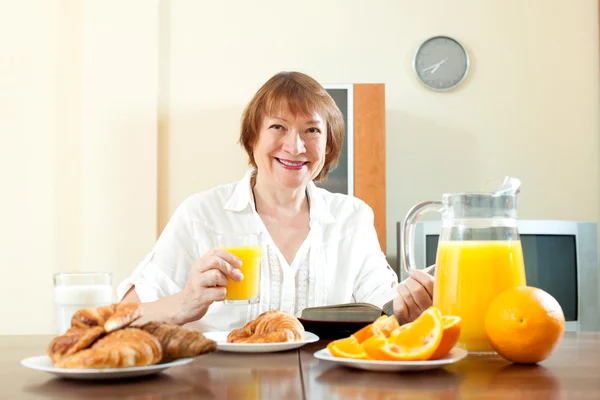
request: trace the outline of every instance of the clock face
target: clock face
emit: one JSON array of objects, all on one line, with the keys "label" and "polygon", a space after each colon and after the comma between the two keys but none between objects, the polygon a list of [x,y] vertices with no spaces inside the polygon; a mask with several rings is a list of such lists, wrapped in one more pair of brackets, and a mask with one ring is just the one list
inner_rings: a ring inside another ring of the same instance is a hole
[{"label": "clock face", "polygon": [[463,47],[455,40],[444,36],[439,36],[428,39],[420,46],[415,55],[414,60],[414,68],[420,80],[428,87],[434,90],[443,91],[453,89],[465,79],[469,69],[469,59],[467,54]]}]

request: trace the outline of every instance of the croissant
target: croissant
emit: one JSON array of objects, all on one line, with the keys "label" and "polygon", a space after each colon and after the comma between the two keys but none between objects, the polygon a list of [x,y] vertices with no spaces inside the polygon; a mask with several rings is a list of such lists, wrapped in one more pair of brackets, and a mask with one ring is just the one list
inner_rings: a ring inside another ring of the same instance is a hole
[{"label": "croissant", "polygon": [[132,322],[141,317],[141,306],[136,303],[117,303],[93,309],[80,309],[72,316],[71,323],[72,327],[84,328],[96,326],[102,326],[106,332],[111,332],[126,327]]},{"label": "croissant", "polygon": [[247,323],[244,327],[231,331],[227,338],[227,342],[234,343],[263,343],[286,342],[302,340],[304,336],[304,328],[297,318],[287,313],[280,311],[268,311],[258,316],[255,320]]},{"label": "croissant", "polygon": [[62,358],[54,365],[59,368],[114,368],[144,366],[155,364],[159,362],[162,358],[162,349],[160,344],[154,336],[142,330],[134,328],[128,328],[112,332],[96,342],[90,348]]},{"label": "croissant", "polygon": [[54,338],[50,343],[47,349],[46,353],[52,360],[55,363],[64,357],[74,354],[89,347],[97,339],[104,334],[104,329],[101,327],[95,326],[97,327],[85,328],[79,328],[73,327],[66,331],[64,334]]},{"label": "croissant", "polygon": [[179,326],[166,323],[153,321],[140,326],[139,328],[151,334],[158,339],[161,344],[163,351],[163,357],[170,359],[174,359],[186,357],[192,357],[216,351],[216,343],[213,341],[204,337],[200,332],[186,329]]}]

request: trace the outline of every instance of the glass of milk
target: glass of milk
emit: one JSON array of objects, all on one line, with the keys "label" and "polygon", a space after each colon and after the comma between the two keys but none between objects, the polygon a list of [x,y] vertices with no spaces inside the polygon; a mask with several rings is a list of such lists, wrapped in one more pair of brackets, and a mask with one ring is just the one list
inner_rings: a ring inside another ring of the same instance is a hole
[{"label": "glass of milk", "polygon": [[107,272],[83,272],[79,273],[58,273],[54,275],[54,298],[56,311],[58,335],[61,335],[69,329],[71,325],[71,318],[76,311],[83,308],[94,308],[107,305],[113,303],[112,278],[112,274]]}]

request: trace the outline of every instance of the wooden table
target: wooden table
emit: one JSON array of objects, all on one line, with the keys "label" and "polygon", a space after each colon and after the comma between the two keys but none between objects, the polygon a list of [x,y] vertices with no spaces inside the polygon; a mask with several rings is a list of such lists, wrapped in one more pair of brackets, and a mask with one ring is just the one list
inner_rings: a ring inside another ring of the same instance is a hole
[{"label": "wooden table", "polygon": [[51,336],[0,336],[0,399],[93,399],[98,398],[127,399],[164,399],[168,398],[223,399],[410,399],[600,399],[600,333],[566,333],[561,345],[549,359],[536,366],[523,366],[511,364],[496,356],[470,356],[460,362],[442,369],[411,374],[369,372],[350,369],[315,359],[311,354],[327,345],[325,341],[306,346],[299,350],[259,355],[225,353],[219,352],[200,357],[190,364],[169,369],[162,373],[149,377],[115,381],[75,381],[59,379],[50,374],[26,369],[19,364],[24,357],[43,354]]}]

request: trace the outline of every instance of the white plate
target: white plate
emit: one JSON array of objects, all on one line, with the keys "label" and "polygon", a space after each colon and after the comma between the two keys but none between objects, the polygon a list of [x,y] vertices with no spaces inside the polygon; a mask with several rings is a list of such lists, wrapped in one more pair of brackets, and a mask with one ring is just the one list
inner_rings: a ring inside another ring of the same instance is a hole
[{"label": "white plate", "polygon": [[468,353],[466,350],[455,347],[443,358],[435,360],[417,361],[389,361],[367,360],[361,360],[342,358],[333,356],[327,348],[318,351],[313,354],[318,359],[334,362],[346,366],[359,369],[373,371],[385,371],[389,372],[404,371],[419,371],[440,368],[459,361],[466,357]]},{"label": "white plate", "polygon": [[319,340],[318,336],[309,332],[305,332],[303,340],[290,342],[266,343],[228,343],[227,338],[229,331],[209,332],[203,333],[205,337],[214,341],[217,343],[217,349],[222,351],[233,352],[256,353],[260,353],[284,351],[301,347],[306,344],[315,342]]},{"label": "white plate", "polygon": [[26,367],[32,369],[51,373],[63,378],[92,380],[113,379],[129,378],[155,374],[171,367],[187,364],[193,361],[193,358],[185,358],[176,360],[169,362],[164,362],[148,366],[120,368],[92,369],[82,369],[56,368],[51,360],[47,355],[26,358],[21,360],[21,364]]}]

